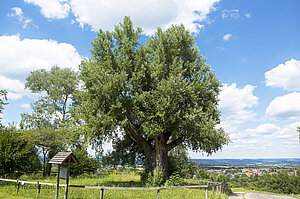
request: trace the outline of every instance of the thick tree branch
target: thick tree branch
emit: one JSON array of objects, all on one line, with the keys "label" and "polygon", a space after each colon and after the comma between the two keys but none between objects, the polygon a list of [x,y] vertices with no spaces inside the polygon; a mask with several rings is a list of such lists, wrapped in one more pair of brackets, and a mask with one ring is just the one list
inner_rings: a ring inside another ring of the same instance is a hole
[{"label": "thick tree branch", "polygon": [[128,125],[129,128],[126,128],[125,132],[127,133],[132,140],[136,143],[138,147],[143,153],[147,158],[150,158],[152,149],[151,145],[137,132],[135,127],[129,120]]},{"label": "thick tree branch", "polygon": [[167,131],[164,135],[165,140],[168,141],[172,134],[172,132],[171,131]]},{"label": "thick tree branch", "polygon": [[168,144],[167,145],[167,150],[169,151],[183,142],[185,140],[181,137],[179,138],[178,138],[174,140]]}]

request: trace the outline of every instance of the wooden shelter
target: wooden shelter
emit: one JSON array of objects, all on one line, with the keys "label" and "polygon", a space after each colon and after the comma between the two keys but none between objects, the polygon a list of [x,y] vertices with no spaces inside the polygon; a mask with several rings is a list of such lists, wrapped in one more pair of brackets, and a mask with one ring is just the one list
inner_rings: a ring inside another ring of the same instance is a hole
[{"label": "wooden shelter", "polygon": [[70,165],[78,165],[79,163],[78,159],[77,159],[73,153],[69,152],[59,152],[47,163],[53,164],[57,164],[58,166],[57,184],[56,191],[56,199],[58,199],[59,191],[59,179],[66,179],[66,182],[65,197],[63,198],[67,199],[68,196],[68,192],[69,182]]}]

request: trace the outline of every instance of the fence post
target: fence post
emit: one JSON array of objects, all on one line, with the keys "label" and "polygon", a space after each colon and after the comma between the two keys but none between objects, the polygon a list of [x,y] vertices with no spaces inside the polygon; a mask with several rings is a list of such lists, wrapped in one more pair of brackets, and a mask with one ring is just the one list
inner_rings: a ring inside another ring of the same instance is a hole
[{"label": "fence post", "polygon": [[208,199],[208,187],[206,187],[206,199]]},{"label": "fence post", "polygon": [[17,188],[16,193],[18,193],[20,184],[19,180],[20,181],[18,178],[17,183]]},{"label": "fence post", "polygon": [[160,189],[157,189],[157,199],[161,198],[160,197]]},{"label": "fence post", "polygon": [[37,192],[38,196],[40,194],[41,184],[40,186],[39,181],[37,181],[37,190],[38,188]]},{"label": "fence post", "polygon": [[215,198],[215,188],[214,190],[215,185],[213,185],[212,188],[213,195],[213,199]]},{"label": "fence post", "polygon": [[223,194],[224,190],[224,184],[222,182],[221,187],[221,194]]},{"label": "fence post", "polygon": [[103,199],[104,195],[104,190],[105,189],[101,188],[100,197],[100,199]]},{"label": "fence post", "polygon": [[56,190],[56,194],[55,199],[58,199],[59,195],[59,186],[60,172],[60,165],[58,165],[58,169],[57,180]]},{"label": "fence post", "polygon": [[64,199],[67,199],[68,198],[68,194],[69,182],[69,175],[70,165],[67,165],[67,172],[66,181],[65,194]]}]

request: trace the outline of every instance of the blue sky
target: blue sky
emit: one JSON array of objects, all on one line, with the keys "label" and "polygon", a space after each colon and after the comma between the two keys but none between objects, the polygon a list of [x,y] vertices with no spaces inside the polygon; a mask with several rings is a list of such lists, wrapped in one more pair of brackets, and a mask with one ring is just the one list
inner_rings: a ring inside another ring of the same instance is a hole
[{"label": "blue sky", "polygon": [[[112,30],[114,25],[120,22],[125,15],[131,17],[135,25],[143,28],[144,32],[142,39],[149,37],[154,33],[157,27],[167,28],[172,24],[184,24],[192,33],[197,35],[196,41],[202,55],[206,57],[209,64],[223,83],[219,107],[222,113],[222,121],[220,125],[230,134],[232,143],[208,158],[300,158],[300,145],[296,128],[300,123],[300,0],[266,0],[262,1],[254,0],[171,0],[130,0],[126,1],[118,0],[10,0],[1,0],[0,7],[0,88],[8,91],[9,105],[5,106],[2,123],[20,122],[20,113],[25,112],[30,112],[30,105],[36,97],[24,88],[25,79],[31,71],[43,68],[47,69],[56,64],[62,67],[70,67],[76,70],[81,59],[90,56],[91,41],[96,37],[96,31],[100,28],[107,30]],[[190,157],[195,158],[207,158],[200,153],[190,152]],[[104,148],[110,148],[107,143]]]}]

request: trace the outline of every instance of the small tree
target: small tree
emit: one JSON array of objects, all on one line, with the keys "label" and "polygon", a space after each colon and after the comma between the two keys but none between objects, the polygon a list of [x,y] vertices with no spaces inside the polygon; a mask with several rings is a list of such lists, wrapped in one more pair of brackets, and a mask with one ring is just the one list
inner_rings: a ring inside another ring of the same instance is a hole
[{"label": "small tree", "polygon": [[146,159],[150,171],[155,169],[164,171],[164,181],[168,176],[168,152],[178,145],[182,145],[195,151],[201,151],[211,154],[221,149],[223,145],[228,143],[228,135],[222,130],[215,127],[220,121],[220,113],[217,108],[221,83],[205,62],[205,58],[199,54],[199,50],[195,43],[195,37],[183,26],[173,26],[164,31],[159,28],[154,36],[147,40],[145,45],[139,43],[139,39],[142,32],[140,28],[134,29],[130,17],[125,17],[124,22],[116,26],[113,32],[100,30],[96,38],[92,43],[92,58],[83,60],[80,66],[80,77],[84,84],[84,89],[81,94],[80,109],[79,113],[91,130],[87,135],[92,139],[104,139],[113,140],[120,136],[129,137]]},{"label": "small tree", "polygon": [[0,127],[0,176],[6,175],[7,176],[17,177],[25,173],[31,173],[36,171],[40,169],[40,163],[39,158],[37,154],[37,151],[33,145],[26,141],[20,138],[20,133],[17,132],[15,128],[9,127],[8,128]]},{"label": "small tree", "polygon": [[49,72],[43,69],[34,71],[26,78],[27,82],[24,86],[34,93],[43,94],[32,106],[33,111],[29,114],[23,112],[20,126],[24,132],[24,138],[37,146],[41,150],[44,157],[43,160],[45,166],[44,171],[44,175],[50,175],[51,168],[51,164],[45,164],[47,160],[50,160],[55,154],[66,146],[68,139],[72,137],[65,129],[61,129],[70,121],[70,107],[73,97],[73,95],[77,88],[79,82],[77,74],[69,68],[64,68],[62,69],[57,66],[53,66]]},{"label": "small tree", "polygon": [[59,151],[63,150],[66,145],[68,144],[68,140],[66,135],[60,132],[59,130],[50,128],[47,128],[43,129],[32,129],[22,133],[22,139],[23,139],[39,148],[41,152],[43,157],[42,162],[43,160],[43,175],[44,177],[48,175],[49,177],[51,167],[47,166],[47,162]]}]

